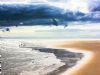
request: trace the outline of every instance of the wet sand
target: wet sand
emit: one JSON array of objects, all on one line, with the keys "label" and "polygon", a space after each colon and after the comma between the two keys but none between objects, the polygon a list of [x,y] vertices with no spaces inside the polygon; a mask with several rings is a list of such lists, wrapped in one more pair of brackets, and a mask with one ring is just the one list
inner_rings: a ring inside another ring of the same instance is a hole
[{"label": "wet sand", "polygon": [[[76,53],[60,50],[61,49],[46,48],[38,47],[38,50],[34,49],[34,44],[31,44],[32,43],[33,43],[31,40],[30,44],[28,43],[27,42],[29,41],[27,41],[23,43],[27,43],[28,48],[25,48],[19,47],[19,42],[21,41],[15,40],[17,41],[12,40],[14,41],[2,40],[4,41],[0,42],[1,43],[0,47],[0,51],[2,55],[2,75],[30,75],[28,74],[33,75],[57,75],[61,73],[62,72],[63,72],[70,67],[74,66],[76,63],[76,61],[80,60],[81,55]],[[30,46],[32,47],[28,47]]]},{"label": "wet sand", "polygon": [[[74,52],[84,53],[86,54],[84,58],[79,62],[78,61],[77,65],[69,69],[66,68],[66,65],[65,65],[61,67],[55,71],[55,74],[61,75],[100,75],[100,40],[62,40],[58,41],[60,40],[53,41],[55,40],[51,41],[52,40],[46,41],[48,40],[44,41],[39,41],[39,40],[35,42],[34,40],[33,43],[37,45],[37,44],[42,45],[46,47],[60,49],[64,49]],[[57,74],[57,71],[60,71],[58,70],[63,71],[64,71],[63,73],[59,74],[59,72]],[[53,75],[52,73],[49,75]]]},{"label": "wet sand", "polygon": [[77,65],[72,68],[71,68],[67,71],[66,71],[60,75],[100,75],[100,40],[72,40],[70,41],[65,41],[60,43],[56,43],[53,47],[58,48],[68,49],[72,51],[81,52],[86,54],[84,58],[83,56],[83,58]]}]

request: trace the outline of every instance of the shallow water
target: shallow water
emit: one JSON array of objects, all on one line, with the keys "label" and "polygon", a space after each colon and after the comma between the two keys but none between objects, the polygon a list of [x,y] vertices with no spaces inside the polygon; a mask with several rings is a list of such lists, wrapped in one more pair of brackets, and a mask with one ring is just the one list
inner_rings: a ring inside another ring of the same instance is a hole
[{"label": "shallow water", "polygon": [[[69,52],[64,50],[48,48],[43,48],[39,47],[39,44],[37,49],[34,48],[34,40],[32,41],[33,40],[26,41],[28,40],[10,40],[4,39],[6,40],[1,40],[0,43],[0,50],[2,57],[1,59],[2,63],[2,75],[28,75],[26,74],[35,75],[55,75],[59,74],[59,73],[64,71],[70,67],[71,67],[76,64],[76,61],[80,60],[82,56],[81,54],[77,53]],[[21,42],[22,43],[26,44],[24,46],[24,47],[19,46]]]},{"label": "shallow water", "polygon": [[84,24],[69,24],[68,27],[64,28],[64,26],[35,26],[31,27],[33,26],[29,27],[31,26],[21,27],[11,27],[11,31],[9,32],[4,32],[0,31],[0,36],[7,39],[7,38],[10,39],[48,39],[46,38],[51,39],[56,39],[54,38],[61,39],[66,39],[64,38],[69,39],[73,39],[77,38],[81,39],[80,38],[84,39],[87,38],[91,38],[95,39],[100,38],[99,34],[100,35],[99,31],[100,33],[100,23],[90,23],[86,24],[82,23]]}]

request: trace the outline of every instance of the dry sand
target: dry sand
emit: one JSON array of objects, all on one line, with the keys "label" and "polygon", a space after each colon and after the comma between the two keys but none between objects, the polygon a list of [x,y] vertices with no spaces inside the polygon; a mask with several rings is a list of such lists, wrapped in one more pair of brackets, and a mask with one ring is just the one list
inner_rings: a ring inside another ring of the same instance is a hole
[{"label": "dry sand", "polygon": [[82,52],[86,53],[85,57],[75,66],[72,68],[71,68],[67,71],[61,74],[62,75],[100,75],[100,40],[72,40],[70,41],[66,41],[59,43],[57,43],[53,44],[53,47],[58,48],[66,48],[64,49],[70,48],[70,50],[78,52],[81,52],[84,53]]}]

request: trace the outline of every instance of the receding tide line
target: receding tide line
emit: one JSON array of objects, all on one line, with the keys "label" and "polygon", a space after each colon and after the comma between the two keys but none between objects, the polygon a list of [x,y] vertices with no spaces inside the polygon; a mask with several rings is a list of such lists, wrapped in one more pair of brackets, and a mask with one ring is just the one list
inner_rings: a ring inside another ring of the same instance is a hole
[{"label": "receding tide line", "polygon": [[100,75],[100,40],[71,40],[67,41],[63,41],[61,42],[62,41],[55,42],[55,45],[53,42],[52,47],[57,48],[61,48],[66,49],[70,51],[82,52],[83,53],[84,51],[85,55],[82,60],[78,62],[76,66],[73,67],[61,74],[59,75]]},{"label": "receding tide line", "polygon": [[[77,62],[76,66],[73,67],[68,69],[68,70],[61,74],[59,75],[81,75],[79,74],[73,74],[76,72],[80,72],[78,70],[83,67],[85,67],[83,66],[87,64],[86,63],[90,61],[92,53],[85,53],[83,59]],[[80,74],[83,75],[85,74]]]}]

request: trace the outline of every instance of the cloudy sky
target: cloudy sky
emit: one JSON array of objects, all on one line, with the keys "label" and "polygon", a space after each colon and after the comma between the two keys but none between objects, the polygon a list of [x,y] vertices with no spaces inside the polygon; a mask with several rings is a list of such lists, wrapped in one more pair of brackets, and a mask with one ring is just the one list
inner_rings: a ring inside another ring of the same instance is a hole
[{"label": "cloudy sky", "polygon": [[[13,1],[14,2],[14,1],[17,1],[17,2],[22,1],[23,2],[23,1],[44,2],[44,1],[53,1],[53,2],[66,2],[66,1],[69,1],[69,0],[0,0],[0,1]],[[80,0],[74,0],[74,1],[80,1]],[[87,1],[87,0],[81,0],[81,1]],[[71,0],[70,0],[71,1]]]},{"label": "cloudy sky", "polygon": [[[56,6],[62,7],[65,8],[69,8],[69,6],[72,6],[70,8],[73,10],[80,9],[78,10],[82,9],[80,10],[87,12],[89,7],[91,10],[95,8],[96,7],[100,6],[100,0],[0,0],[0,2],[11,2],[9,3],[14,2],[38,2],[45,3],[43,2],[47,3],[54,2],[50,4],[52,4]],[[57,6],[57,4],[58,4],[58,5]]]},{"label": "cloudy sky", "polygon": [[[9,3],[14,2],[28,2],[26,3],[31,2],[35,2],[48,3],[52,5],[57,6],[64,9],[70,9],[74,11],[78,9],[82,11],[83,12],[88,12],[88,9],[87,0],[0,0],[2,2],[11,2]],[[52,2],[53,2],[53,3],[52,4]],[[70,6],[72,7],[69,7]]]},{"label": "cloudy sky", "polygon": [[[4,37],[8,36],[9,37],[13,36],[11,35],[18,37],[20,35],[22,37],[26,37],[28,35],[30,37],[34,37],[34,38],[38,37],[42,38],[45,37],[49,38],[47,37],[55,38],[59,37],[60,38],[69,38],[73,37],[74,38],[81,37],[79,38],[84,37],[89,38],[91,37],[96,38],[100,38],[99,34],[100,35],[99,31],[100,33],[100,22],[99,24],[95,24],[87,25],[83,24],[83,27],[80,23],[80,25],[72,26],[74,25],[69,25],[68,28],[67,27],[65,30],[63,26],[62,29],[58,29],[57,31],[57,27],[56,27],[52,29],[52,26],[51,28],[49,27],[47,28],[45,27],[46,28],[42,27],[45,28],[41,30],[42,29],[33,30],[37,28],[35,27],[36,28],[32,27],[34,28],[30,27],[28,29],[28,26],[25,30],[25,28],[20,29],[22,28],[14,28],[16,29],[12,28],[11,31],[12,32],[8,32],[2,33],[4,32],[0,31],[0,35]],[[87,12],[89,11],[88,7],[89,8],[94,11],[100,11],[100,0],[0,0],[2,2],[11,2],[9,3],[14,2],[34,2],[51,3],[51,5],[57,6],[61,8],[68,9],[70,9],[74,11],[79,10],[81,10],[83,12]],[[50,28],[50,29],[51,30],[45,30],[45,29],[49,29],[49,28]],[[64,36],[61,36],[62,34]],[[41,26],[40,28],[42,28]],[[61,35],[59,35],[60,33]]]}]

